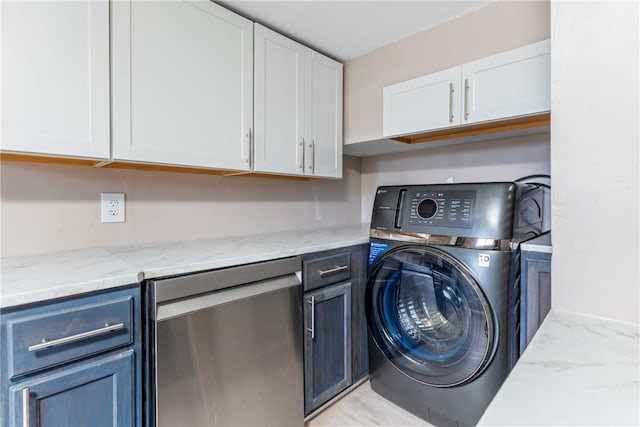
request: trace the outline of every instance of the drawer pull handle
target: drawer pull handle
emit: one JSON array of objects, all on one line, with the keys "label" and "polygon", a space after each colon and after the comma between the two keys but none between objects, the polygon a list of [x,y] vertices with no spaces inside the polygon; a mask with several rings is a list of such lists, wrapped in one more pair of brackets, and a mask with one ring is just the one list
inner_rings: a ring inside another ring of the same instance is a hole
[{"label": "drawer pull handle", "polygon": [[28,347],[28,351],[31,352],[51,347],[69,343],[81,340],[103,334],[119,330],[124,329],[124,323],[117,323],[119,324],[110,325],[106,324],[104,327],[74,335],[49,341],[43,339],[42,343],[32,345]]},{"label": "drawer pull handle", "polygon": [[340,272],[345,271],[349,269],[349,266],[345,265],[344,266],[340,266],[327,270],[320,270],[318,271],[320,276],[323,277],[331,275]]}]

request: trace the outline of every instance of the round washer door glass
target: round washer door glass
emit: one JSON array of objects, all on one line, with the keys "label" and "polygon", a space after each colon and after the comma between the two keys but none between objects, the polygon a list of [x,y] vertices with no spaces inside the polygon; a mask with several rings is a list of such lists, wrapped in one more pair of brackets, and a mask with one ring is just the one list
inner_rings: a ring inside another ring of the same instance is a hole
[{"label": "round washer door glass", "polygon": [[496,340],[494,322],[490,307],[482,291],[468,269],[448,255],[434,248],[415,246],[405,246],[383,254],[374,265],[367,284],[366,303],[368,325],[374,341],[380,350],[393,365],[407,375],[423,383],[440,387],[455,386],[471,380],[480,374],[488,363]]}]

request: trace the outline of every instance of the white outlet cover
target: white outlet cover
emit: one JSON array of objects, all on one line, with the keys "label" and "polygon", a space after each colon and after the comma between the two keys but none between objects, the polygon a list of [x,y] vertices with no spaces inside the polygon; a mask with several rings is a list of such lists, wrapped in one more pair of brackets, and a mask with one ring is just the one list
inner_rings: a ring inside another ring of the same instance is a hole
[{"label": "white outlet cover", "polygon": [[112,223],[125,222],[125,193],[101,193],[101,223]]}]

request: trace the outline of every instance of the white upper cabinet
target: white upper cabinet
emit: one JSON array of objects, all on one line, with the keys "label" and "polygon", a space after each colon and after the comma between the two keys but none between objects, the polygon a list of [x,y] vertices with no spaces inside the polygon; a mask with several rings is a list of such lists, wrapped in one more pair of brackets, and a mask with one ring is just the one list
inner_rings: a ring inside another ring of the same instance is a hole
[{"label": "white upper cabinet", "polygon": [[253,22],[208,0],[89,0],[59,1],[0,1],[2,76],[1,151],[10,152],[219,170],[335,178],[342,177],[342,100],[343,68],[341,64],[260,25]]},{"label": "white upper cabinet", "polygon": [[420,131],[442,128],[459,125],[461,121],[460,114],[460,92],[461,68],[457,66],[452,68],[389,86],[383,88],[383,135],[388,136],[407,134]]},{"label": "white upper cabinet", "polygon": [[447,128],[459,125],[500,120],[550,111],[550,41],[546,40],[414,79],[388,86],[383,88],[383,133],[385,137],[390,137]]},{"label": "white upper cabinet", "polygon": [[47,155],[105,159],[110,155],[109,130],[109,3],[105,1],[78,0],[42,2],[22,1],[0,1],[2,53],[1,52],[2,135],[0,148],[5,151]]},{"label": "white upper cabinet", "polygon": [[251,131],[253,120],[253,28],[252,22],[207,0],[166,0],[162,1],[120,0],[112,3],[113,50],[112,54],[113,92],[113,159],[118,160],[233,170],[250,170],[251,146]]},{"label": "white upper cabinet", "polygon": [[255,24],[255,114],[254,171],[259,172],[338,178],[342,177],[342,64],[328,58],[259,24]]},{"label": "white upper cabinet", "polygon": [[463,102],[463,123],[473,123],[550,111],[550,40],[543,41],[474,61],[462,65],[462,75],[464,95]]},{"label": "white upper cabinet", "polygon": [[304,151],[303,142],[304,134],[303,97],[304,91],[304,46],[258,24],[255,24],[255,64],[255,116],[254,171],[261,172],[292,174],[304,174]]},{"label": "white upper cabinet", "polygon": [[319,177],[342,178],[342,135],[343,65],[309,49],[305,53],[306,57],[305,122],[305,162],[306,174],[311,174]]}]

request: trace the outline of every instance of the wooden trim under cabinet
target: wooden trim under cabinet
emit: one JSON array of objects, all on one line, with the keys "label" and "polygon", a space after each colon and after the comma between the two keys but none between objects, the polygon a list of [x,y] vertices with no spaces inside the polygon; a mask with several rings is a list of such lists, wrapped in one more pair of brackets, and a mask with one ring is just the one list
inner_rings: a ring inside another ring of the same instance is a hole
[{"label": "wooden trim under cabinet", "polygon": [[82,166],[95,166],[101,162],[100,160],[90,159],[74,158],[56,157],[52,156],[36,155],[16,153],[6,152],[0,152],[0,161],[24,162],[37,163]]},{"label": "wooden trim under cabinet", "polygon": [[320,178],[314,178],[302,176],[294,176],[260,173],[256,173],[249,171],[243,171],[223,170],[203,168],[196,168],[184,166],[178,166],[158,164],[140,163],[132,163],[116,161],[104,164],[102,167],[106,168],[121,169],[142,170],[181,173],[188,173],[212,175],[233,176],[239,176],[265,178],[270,178],[296,180],[301,181],[320,180]]},{"label": "wooden trim under cabinet", "polygon": [[440,130],[395,137],[389,139],[408,144],[426,143],[437,141],[496,133],[512,131],[548,126],[550,125],[551,115],[548,111],[547,113],[533,115],[503,120],[456,127]]},{"label": "wooden trim under cabinet", "polygon": [[183,166],[176,166],[160,164],[138,163],[131,163],[105,160],[74,158],[70,158],[42,155],[35,155],[18,153],[0,152],[0,161],[21,162],[44,164],[66,165],[77,166],[88,166],[97,168],[138,170],[180,173],[185,173],[226,176],[244,176],[248,177],[280,179],[302,181],[315,181],[332,180],[331,178],[327,178],[307,176],[297,176],[257,173],[246,171],[239,171],[198,168]]}]

